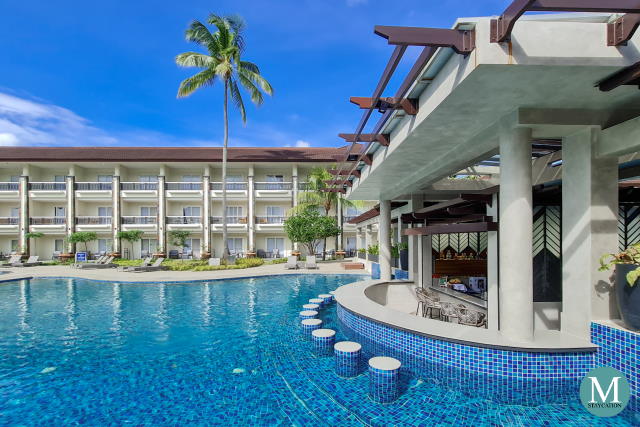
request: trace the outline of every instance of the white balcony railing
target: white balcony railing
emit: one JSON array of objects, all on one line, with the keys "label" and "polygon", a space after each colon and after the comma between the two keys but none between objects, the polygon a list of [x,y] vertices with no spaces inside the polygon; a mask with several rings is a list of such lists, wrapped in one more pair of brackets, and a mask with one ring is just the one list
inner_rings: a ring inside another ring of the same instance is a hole
[{"label": "white balcony railing", "polygon": [[112,217],[108,216],[80,216],[76,218],[76,225],[110,225],[112,222]]},{"label": "white balcony railing", "polygon": [[170,191],[193,191],[202,190],[202,182],[166,182],[166,189]]},{"label": "white balcony railing", "polygon": [[122,191],[154,191],[158,189],[158,182],[122,182],[120,185]]},{"label": "white balcony railing", "polygon": [[202,220],[200,216],[167,216],[166,219],[166,224],[201,224]]},{"label": "white balcony railing", "polygon": [[19,183],[15,182],[0,182],[0,191],[18,191],[19,187]]},{"label": "white balcony railing", "polygon": [[256,224],[269,224],[282,225],[287,218],[288,217],[278,216],[258,216],[260,217],[256,217]]},{"label": "white balcony railing", "polygon": [[285,191],[292,190],[292,182],[255,182],[254,185],[255,190],[279,191]]},{"label": "white balcony railing", "polygon": [[107,191],[112,189],[112,183],[108,182],[77,182],[76,185],[76,190],[81,191]]},{"label": "white balcony railing", "polygon": [[[242,224],[247,224],[248,220],[248,218],[243,216],[227,216],[227,224],[231,225]],[[213,216],[215,217],[211,217],[211,223],[214,224],[222,224],[222,217],[220,216]]]},{"label": "white balcony railing", "polygon": [[17,217],[0,217],[0,225],[18,225],[19,222],[19,218]]},{"label": "white balcony railing", "polygon": [[62,225],[66,224],[66,218],[64,217],[31,217],[30,220],[30,224],[33,225]]},{"label": "white balcony railing", "polygon": [[32,182],[29,184],[30,190],[37,191],[62,191],[66,190],[66,182]]},{"label": "white balcony railing", "polygon": [[157,224],[157,216],[122,216],[121,219],[122,224],[129,225],[135,224],[140,225]]},{"label": "white balcony railing", "polygon": [[[226,186],[226,190],[229,191],[246,191],[248,186],[247,182],[227,182]],[[222,191],[222,182],[214,182],[210,184],[211,190],[218,191]]]}]

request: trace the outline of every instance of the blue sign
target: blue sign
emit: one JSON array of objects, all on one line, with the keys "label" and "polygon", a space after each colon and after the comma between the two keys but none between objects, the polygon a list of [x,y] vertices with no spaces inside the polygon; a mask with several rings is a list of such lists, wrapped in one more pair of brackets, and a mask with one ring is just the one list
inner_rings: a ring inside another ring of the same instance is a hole
[{"label": "blue sign", "polygon": [[76,262],[86,262],[87,260],[87,252],[78,252],[75,254],[75,258]]}]

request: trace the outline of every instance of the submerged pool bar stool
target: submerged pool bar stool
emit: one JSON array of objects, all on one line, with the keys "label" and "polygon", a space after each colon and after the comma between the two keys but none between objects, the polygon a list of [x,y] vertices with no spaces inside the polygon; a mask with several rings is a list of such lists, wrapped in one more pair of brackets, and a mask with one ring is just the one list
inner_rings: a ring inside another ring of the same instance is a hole
[{"label": "submerged pool bar stool", "polygon": [[318,354],[325,355],[330,354],[335,344],[336,331],[331,329],[317,329],[312,331],[312,337],[314,348]]},{"label": "submerged pool bar stool", "polygon": [[334,299],[333,295],[329,294],[321,294],[317,296],[319,297],[318,298],[323,300],[323,304],[330,304]]},{"label": "submerged pool bar stool", "polygon": [[338,375],[344,377],[354,377],[359,374],[361,357],[362,355],[362,347],[359,343],[348,341],[343,341],[335,344],[334,348],[335,360],[335,370]]},{"label": "submerged pool bar stool", "polygon": [[323,306],[324,304],[324,300],[320,298],[311,298],[310,300],[309,298],[309,303],[312,304],[316,304],[320,306]]},{"label": "submerged pool bar stool", "polygon": [[312,319],[317,317],[318,315],[318,311],[312,310],[302,310],[304,311],[300,311],[299,315],[301,319]]},{"label": "submerged pool bar stool", "polygon": [[389,357],[373,357],[368,361],[369,385],[369,395],[371,399],[379,403],[390,403],[397,399],[399,393],[398,389],[399,375],[401,364],[399,360]]},{"label": "submerged pool bar stool", "polygon": [[314,330],[319,329],[321,328],[322,324],[322,320],[313,318],[309,318],[301,321],[302,329],[305,334],[306,335],[310,335]]}]

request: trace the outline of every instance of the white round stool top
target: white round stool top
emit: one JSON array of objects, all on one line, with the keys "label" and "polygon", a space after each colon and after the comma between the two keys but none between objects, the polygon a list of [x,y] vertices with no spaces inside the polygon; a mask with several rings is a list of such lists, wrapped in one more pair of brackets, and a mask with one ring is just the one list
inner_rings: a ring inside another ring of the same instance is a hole
[{"label": "white round stool top", "polygon": [[304,310],[299,313],[299,315],[304,317],[317,316],[318,314],[318,312],[314,310]]},{"label": "white round stool top", "polygon": [[332,295],[330,294],[321,294],[317,297],[322,298],[332,298]]},{"label": "white round stool top", "polygon": [[324,302],[323,299],[319,298],[313,298],[309,300],[309,303],[320,304]]},{"label": "white round stool top", "polygon": [[374,357],[368,360],[369,366],[378,370],[391,371],[399,369],[401,365],[400,361],[394,358],[388,357]]},{"label": "white round stool top", "polygon": [[329,338],[335,336],[336,332],[335,330],[329,329],[317,329],[311,332],[314,337],[323,338]]},{"label": "white round stool top", "polygon": [[322,324],[322,320],[318,319],[305,319],[301,321],[302,325],[309,326],[315,326],[320,325]]},{"label": "white round stool top", "polygon": [[304,304],[302,307],[306,310],[314,310],[319,308],[319,305],[317,304]]},{"label": "white round stool top", "polygon": [[362,347],[361,344],[355,342],[347,341],[343,341],[339,342],[334,345],[334,349],[338,351],[348,353],[352,353],[360,351]]},{"label": "white round stool top", "polygon": [[330,291],[329,294],[334,295],[335,295],[335,291]]}]

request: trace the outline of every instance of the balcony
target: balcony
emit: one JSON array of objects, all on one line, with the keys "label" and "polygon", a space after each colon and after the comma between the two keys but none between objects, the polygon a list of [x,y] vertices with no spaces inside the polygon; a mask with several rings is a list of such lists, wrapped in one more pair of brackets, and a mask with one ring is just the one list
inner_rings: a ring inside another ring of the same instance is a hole
[{"label": "balcony", "polygon": [[[227,198],[232,199],[246,199],[248,196],[248,182],[227,182],[226,187],[226,194]],[[214,182],[210,184],[210,188],[212,193],[212,198],[217,199],[222,199],[222,182]]]},{"label": "balcony", "polygon": [[260,216],[255,218],[256,231],[283,231],[283,225],[287,217],[281,216]]},{"label": "balcony", "polygon": [[31,182],[29,185],[29,196],[32,200],[47,201],[59,201],[65,199],[66,195],[66,182]]},{"label": "balcony", "polygon": [[18,231],[18,227],[19,219],[18,217],[0,217],[0,233],[15,233]]},{"label": "balcony", "polygon": [[19,200],[19,182],[0,182],[0,201],[12,201]]},{"label": "balcony", "polygon": [[17,182],[0,182],[0,191],[18,191],[19,189],[19,183]]},{"label": "balcony", "polygon": [[111,199],[112,195],[112,183],[108,182],[79,182],[75,184],[76,190],[76,197],[81,200],[85,200],[89,201],[94,200],[98,201],[101,200],[107,200]]},{"label": "balcony", "polygon": [[76,231],[111,231],[112,218],[109,216],[80,216],[76,218]]},{"label": "balcony", "polygon": [[157,199],[158,195],[158,182],[121,182],[120,187],[122,200],[133,201],[148,202]]},{"label": "balcony", "polygon": [[64,217],[33,217],[29,219],[30,225],[30,231],[37,232],[52,232],[63,233],[65,232],[66,218]]},{"label": "balcony", "polygon": [[167,199],[186,201],[199,201],[203,199],[202,182],[168,182],[165,185]]},{"label": "balcony", "polygon": [[303,191],[307,191],[309,188],[309,183],[305,182],[299,182],[298,185],[298,190]]},{"label": "balcony", "polygon": [[[227,216],[227,228],[232,232],[238,231],[242,231],[247,229],[248,218],[243,216]],[[222,224],[223,218],[220,216],[211,217],[212,230],[217,231],[222,230]]]},{"label": "balcony", "polygon": [[256,182],[254,185],[256,199],[262,199],[284,201],[288,201],[292,199],[292,190],[293,186],[291,182]]},{"label": "balcony", "polygon": [[202,229],[202,218],[199,216],[167,216],[166,219],[167,229],[171,231],[172,230],[177,230],[198,231]]},{"label": "balcony", "polygon": [[157,229],[157,216],[121,216],[121,227],[123,231],[138,230],[152,232]]},{"label": "balcony", "polygon": [[200,191],[202,188],[202,182],[166,182],[166,191]]}]

